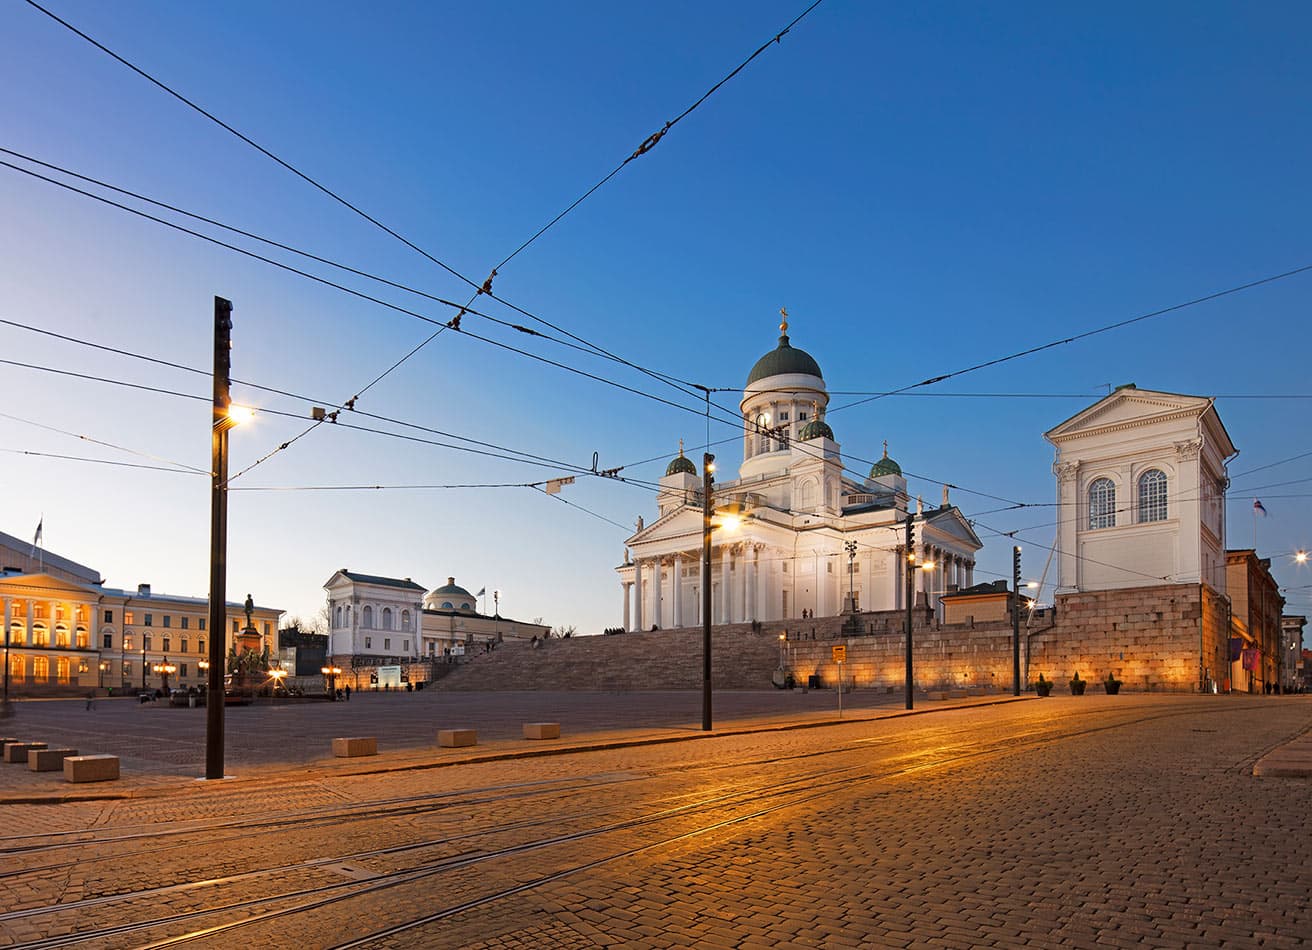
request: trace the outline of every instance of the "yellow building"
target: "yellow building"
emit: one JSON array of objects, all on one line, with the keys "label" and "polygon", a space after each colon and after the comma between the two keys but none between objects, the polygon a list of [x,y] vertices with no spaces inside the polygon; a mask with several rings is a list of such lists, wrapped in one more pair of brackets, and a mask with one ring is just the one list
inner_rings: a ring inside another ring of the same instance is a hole
[{"label": "yellow building", "polygon": [[[98,571],[48,552],[34,552],[30,544],[0,531],[0,612],[3,616],[5,681],[8,696],[74,694],[97,688],[132,691],[204,684],[209,635],[207,599],[155,594],[147,583],[132,591],[104,587]],[[252,613],[252,624],[272,650],[281,609],[256,606]],[[226,652],[246,622],[242,604],[228,602],[224,632]]]}]

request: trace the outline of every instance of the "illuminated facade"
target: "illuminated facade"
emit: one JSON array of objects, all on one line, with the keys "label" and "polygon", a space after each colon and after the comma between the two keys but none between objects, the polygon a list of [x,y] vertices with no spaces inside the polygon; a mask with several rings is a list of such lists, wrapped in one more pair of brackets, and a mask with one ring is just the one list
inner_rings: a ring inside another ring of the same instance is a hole
[{"label": "illuminated facade", "polygon": [[[902,607],[910,596],[936,605],[941,594],[972,585],[975,557],[982,544],[958,509],[949,503],[946,490],[937,509],[909,498],[901,467],[885,452],[864,478],[845,469],[839,444],[823,415],[830,398],[818,364],[808,353],[791,345],[785,321],[776,348],[760,358],[750,372],[740,403],[743,431],[743,459],[737,480],[715,482],[712,499],[717,512],[711,572],[713,624],[829,616]],[[702,479],[681,448],[660,480],[657,519],[647,526],[639,517],[636,532],[628,539],[625,563],[616,568],[623,593],[623,627],[629,630],[691,626],[701,623]],[[914,591],[905,591],[904,529],[908,517],[914,519],[918,561],[934,563],[934,571],[916,571]]]}]

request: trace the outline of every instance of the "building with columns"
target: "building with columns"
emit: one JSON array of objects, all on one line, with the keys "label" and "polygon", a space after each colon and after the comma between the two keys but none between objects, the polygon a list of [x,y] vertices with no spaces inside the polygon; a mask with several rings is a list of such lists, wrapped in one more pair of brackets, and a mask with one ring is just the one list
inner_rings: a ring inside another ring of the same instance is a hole
[{"label": "building with columns", "polygon": [[[936,606],[942,594],[972,585],[975,557],[982,544],[945,490],[938,508],[909,497],[900,465],[885,453],[868,471],[850,472],[844,465],[839,444],[824,417],[829,397],[819,364],[810,354],[791,345],[784,320],[776,348],[763,355],[750,370],[741,400],[743,460],[737,480],[716,482],[713,488],[714,526],[710,580],[713,624],[777,620],[904,607],[909,595]],[[627,631],[701,624],[703,481],[681,446],[659,483],[656,519],[649,525],[639,516],[635,533],[627,540],[625,562],[616,568],[623,593],[623,625]],[[935,569],[915,571],[915,590],[905,591],[905,528],[908,517],[914,522],[917,562]]]},{"label": "building with columns", "polygon": [[[49,552],[35,552],[30,543],[0,532],[0,610],[3,616],[5,669],[10,695],[58,694],[103,687],[124,690],[164,688],[166,678],[155,667],[172,666],[168,687],[202,685],[208,674],[201,664],[207,655],[208,599],[154,593],[148,583],[132,591],[105,587],[98,571]],[[272,650],[281,609],[255,606],[251,622]],[[228,602],[225,629],[225,653],[246,621],[242,603]]]},{"label": "building with columns", "polygon": [[1226,587],[1225,518],[1226,464],[1237,452],[1210,399],[1141,389],[1128,384],[1045,433],[1045,438],[1054,445],[1059,507],[1057,594],[1180,583],[1203,583],[1224,594]]}]

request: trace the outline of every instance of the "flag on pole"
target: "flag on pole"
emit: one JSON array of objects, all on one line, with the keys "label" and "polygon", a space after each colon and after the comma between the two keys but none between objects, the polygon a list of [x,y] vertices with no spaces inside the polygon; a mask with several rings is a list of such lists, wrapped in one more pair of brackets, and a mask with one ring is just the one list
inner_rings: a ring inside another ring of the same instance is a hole
[{"label": "flag on pole", "polygon": [[34,556],[38,547],[42,541],[43,533],[43,514],[39,521],[38,526],[35,532],[30,556]]},{"label": "flag on pole", "polygon": [[479,597],[485,596],[486,592],[486,588],[484,587],[474,596]]},{"label": "flag on pole", "polygon": [[1267,516],[1267,512],[1261,501],[1255,498],[1253,504],[1253,508],[1255,515],[1259,514],[1263,516]]}]

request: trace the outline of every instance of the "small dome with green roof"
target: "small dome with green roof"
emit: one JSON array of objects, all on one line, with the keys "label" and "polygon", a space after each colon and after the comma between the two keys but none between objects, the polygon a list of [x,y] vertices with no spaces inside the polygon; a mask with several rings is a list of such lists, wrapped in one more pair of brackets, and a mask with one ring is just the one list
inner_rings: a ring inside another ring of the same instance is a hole
[{"label": "small dome with green roof", "polygon": [[665,475],[670,476],[678,474],[687,474],[696,476],[697,472],[694,463],[684,455],[683,444],[681,439],[678,456],[671,460],[666,470]]},{"label": "small dome with green roof", "polygon": [[873,479],[889,475],[893,475],[902,476],[902,471],[898,463],[888,456],[887,443],[885,440],[884,446],[883,457],[875,462],[872,467],[869,477]]},{"label": "small dome with green roof", "polygon": [[832,430],[824,420],[821,410],[813,404],[813,418],[802,427],[798,435],[799,440],[804,442],[823,437],[834,442],[834,434]]},{"label": "small dome with green roof", "polygon": [[816,360],[806,351],[791,347],[787,333],[788,324],[785,319],[780,325],[781,334],[776,348],[762,356],[751,369],[745,388],[749,388],[760,380],[778,375],[799,374],[822,378],[822,372]]}]

